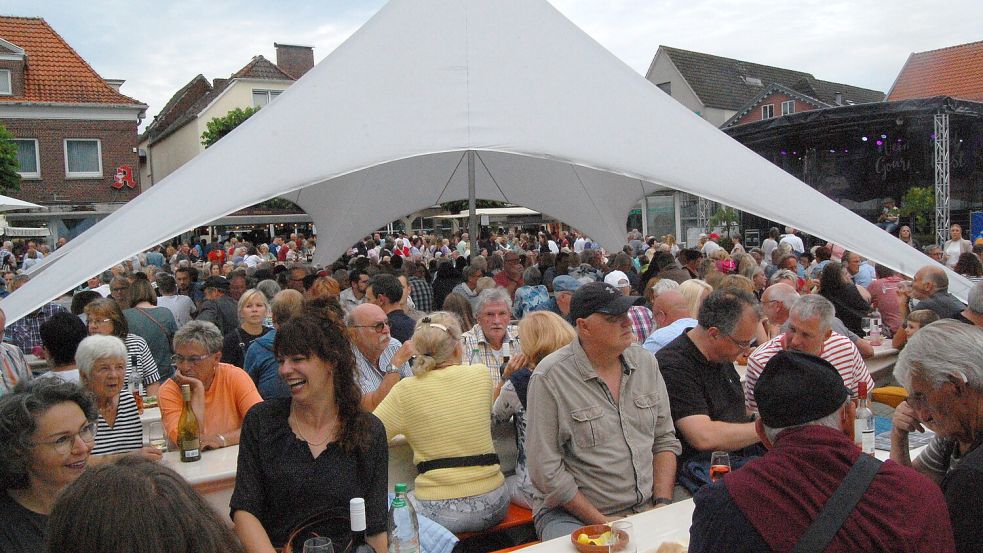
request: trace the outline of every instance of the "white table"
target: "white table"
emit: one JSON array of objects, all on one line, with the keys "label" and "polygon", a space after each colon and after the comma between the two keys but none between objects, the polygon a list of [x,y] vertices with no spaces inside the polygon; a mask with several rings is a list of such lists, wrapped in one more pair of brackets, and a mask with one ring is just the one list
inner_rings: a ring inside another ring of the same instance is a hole
[{"label": "white table", "polygon": [[168,451],[164,456],[164,463],[177,472],[219,513],[222,520],[228,520],[229,510],[229,505],[234,487],[237,468],[237,461],[239,449],[238,445],[202,452],[201,461],[186,463],[179,461],[179,451]]},{"label": "white table", "polygon": [[890,341],[885,340],[882,344],[874,347],[874,355],[864,359],[865,362],[871,375],[876,378],[881,375],[885,375],[892,370],[897,360],[898,354],[898,350],[893,347]]}]

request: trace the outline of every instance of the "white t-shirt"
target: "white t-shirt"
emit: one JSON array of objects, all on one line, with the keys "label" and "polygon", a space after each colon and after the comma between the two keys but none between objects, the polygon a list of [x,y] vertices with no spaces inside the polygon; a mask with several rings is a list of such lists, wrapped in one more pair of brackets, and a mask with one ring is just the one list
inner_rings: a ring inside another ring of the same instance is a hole
[{"label": "white t-shirt", "polygon": [[55,372],[56,371],[50,371],[39,375],[39,378],[59,378],[64,381],[76,384],[80,384],[80,377],[78,369],[71,369],[71,370]]},{"label": "white t-shirt", "polygon": [[708,257],[718,250],[723,248],[717,243],[709,239],[704,245],[702,249],[702,253]]},{"label": "white t-shirt", "polygon": [[799,254],[804,253],[805,249],[804,244],[801,238],[796,235],[792,234],[786,234],[780,240],[779,244],[785,243],[789,244],[792,248],[795,253]]},{"label": "white t-shirt", "polygon": [[188,322],[192,320],[192,315],[196,309],[194,303],[189,296],[182,295],[175,295],[171,296],[161,296],[157,298],[157,306],[164,307],[170,310],[174,317],[178,329]]}]

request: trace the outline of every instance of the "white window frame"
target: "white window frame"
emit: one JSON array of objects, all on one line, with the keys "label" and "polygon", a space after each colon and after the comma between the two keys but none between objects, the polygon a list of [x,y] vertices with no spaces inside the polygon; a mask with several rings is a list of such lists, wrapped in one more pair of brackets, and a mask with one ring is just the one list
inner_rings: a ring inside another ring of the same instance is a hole
[{"label": "white window frame", "polygon": [[265,94],[267,98],[267,103],[262,105],[267,105],[277,98],[281,93],[282,95],[283,90],[271,89],[252,89],[253,101],[253,107],[263,107],[256,104],[255,99],[255,95],[262,93],[266,93]]},{"label": "white window frame", "polygon": [[[0,69],[0,96],[13,96],[12,83],[12,74],[10,70],[6,69]],[[4,84],[6,85],[6,90],[3,89]]]},{"label": "white window frame", "polygon": [[795,113],[795,100],[789,100],[787,101],[783,101],[781,105],[781,111],[783,116],[793,114]]},{"label": "white window frame", "polygon": [[766,104],[761,106],[761,119],[764,120],[774,118],[774,104]]},{"label": "white window frame", "polygon": [[[63,142],[64,160],[65,166],[66,178],[73,179],[102,178],[103,174],[101,143],[101,139],[75,138],[66,138]],[[97,146],[98,166],[99,168],[97,172],[72,172],[69,167],[68,150],[68,142],[95,142]]]},{"label": "white window frame", "polygon": [[27,138],[13,138],[14,142],[22,141],[27,142],[29,141],[34,143],[35,159],[35,164],[38,171],[32,172],[17,171],[23,179],[41,179],[41,173],[39,144],[37,139]]}]

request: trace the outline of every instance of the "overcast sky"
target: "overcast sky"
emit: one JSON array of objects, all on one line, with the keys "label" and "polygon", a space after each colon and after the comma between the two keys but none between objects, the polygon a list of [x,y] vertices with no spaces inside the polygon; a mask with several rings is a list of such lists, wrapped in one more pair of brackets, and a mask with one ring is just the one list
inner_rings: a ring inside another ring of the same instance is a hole
[{"label": "overcast sky", "polygon": [[[909,54],[983,39],[983,7],[978,0],[865,2],[833,0],[802,0],[788,4],[755,0],[553,0],[556,8],[643,76],[660,44],[808,72],[819,78],[887,92]],[[199,73],[210,79],[230,76],[258,53],[275,62],[274,42],[315,46],[315,62],[324,58],[382,6],[383,0],[342,0],[259,2],[240,0],[153,1],[141,0],[5,0],[0,7],[0,15],[41,16],[105,78],[126,79],[122,92],[149,105],[146,123],[153,119],[173,93]]]}]

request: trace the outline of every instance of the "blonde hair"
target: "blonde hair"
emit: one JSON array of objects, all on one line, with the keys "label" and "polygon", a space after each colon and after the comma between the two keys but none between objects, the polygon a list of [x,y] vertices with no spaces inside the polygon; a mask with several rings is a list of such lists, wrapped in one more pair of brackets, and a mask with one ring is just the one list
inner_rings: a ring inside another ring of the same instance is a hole
[{"label": "blonde hair", "polygon": [[456,316],[446,311],[438,311],[425,316],[417,323],[412,337],[412,341],[417,354],[412,368],[415,375],[421,376],[443,364],[454,360],[455,353],[461,334],[461,330]]},{"label": "blonde hair", "polygon": [[493,289],[497,287],[497,283],[495,281],[493,277],[480,277],[476,283],[476,288],[475,292],[478,293],[488,289]]},{"label": "blonde hair", "polygon": [[252,288],[245,291],[240,298],[237,307],[237,312],[241,314],[248,302],[254,298],[258,294],[261,298],[263,303],[266,307],[267,311],[269,311],[270,307],[269,301],[264,293],[256,288]]},{"label": "blonde hair", "polygon": [[752,280],[746,276],[735,274],[731,274],[724,277],[720,284],[719,288],[736,288],[741,289],[749,293],[754,293],[754,285]]},{"label": "blonde hair", "polygon": [[691,279],[682,283],[678,290],[685,297],[691,318],[697,318],[698,312],[703,300],[713,289],[709,284],[704,281],[696,279]]},{"label": "blonde hair", "polygon": [[522,352],[527,358],[529,367],[534,369],[545,357],[560,348],[572,342],[576,336],[574,328],[565,320],[557,314],[547,311],[536,311],[528,314],[519,321],[518,328],[518,335]]}]

